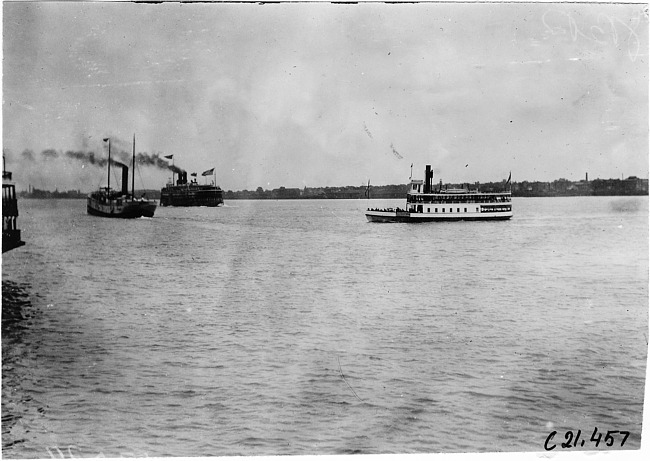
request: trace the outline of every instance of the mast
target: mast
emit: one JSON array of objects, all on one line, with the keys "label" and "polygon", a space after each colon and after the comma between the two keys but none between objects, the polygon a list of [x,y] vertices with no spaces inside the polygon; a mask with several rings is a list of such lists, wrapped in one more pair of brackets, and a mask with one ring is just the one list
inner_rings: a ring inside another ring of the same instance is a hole
[{"label": "mast", "polygon": [[109,194],[110,188],[110,166],[111,162],[110,155],[110,138],[104,138],[103,140],[104,142],[108,142],[108,179],[107,194]]},{"label": "mast", "polygon": [[132,177],[132,200],[135,200],[134,180],[135,176],[135,135],[134,133],[133,140],[133,153],[132,170],[133,168]]}]

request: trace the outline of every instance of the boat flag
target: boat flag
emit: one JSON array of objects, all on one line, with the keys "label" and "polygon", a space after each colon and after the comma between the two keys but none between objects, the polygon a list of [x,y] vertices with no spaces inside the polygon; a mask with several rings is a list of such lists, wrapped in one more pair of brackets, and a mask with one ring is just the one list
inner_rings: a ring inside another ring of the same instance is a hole
[{"label": "boat flag", "polygon": [[172,159],[173,158],[173,154],[171,155],[164,156],[164,158],[168,159]]},{"label": "boat flag", "polygon": [[509,184],[511,181],[511,171],[508,178],[508,179],[506,183],[507,184]]},{"label": "boat flag", "polygon": [[212,168],[212,169],[204,171],[202,174],[202,176],[208,176],[213,174],[214,170],[214,168]]}]

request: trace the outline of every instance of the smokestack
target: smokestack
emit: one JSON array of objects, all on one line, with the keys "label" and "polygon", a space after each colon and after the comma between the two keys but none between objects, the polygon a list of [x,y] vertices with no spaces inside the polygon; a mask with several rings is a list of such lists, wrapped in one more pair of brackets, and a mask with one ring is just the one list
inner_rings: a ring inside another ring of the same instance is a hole
[{"label": "smokestack", "polygon": [[585,175],[585,181],[588,182],[588,172],[586,172]]},{"label": "smokestack", "polygon": [[425,174],[425,178],[424,193],[427,194],[431,193],[431,167],[430,165],[426,165]]},{"label": "smokestack", "polygon": [[122,165],[122,194],[124,195],[128,195],[128,168],[126,165]]}]

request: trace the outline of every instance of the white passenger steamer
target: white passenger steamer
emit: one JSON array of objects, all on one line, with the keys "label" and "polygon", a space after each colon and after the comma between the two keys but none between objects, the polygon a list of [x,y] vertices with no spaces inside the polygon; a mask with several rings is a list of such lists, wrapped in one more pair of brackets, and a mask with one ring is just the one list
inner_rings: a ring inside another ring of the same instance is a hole
[{"label": "white passenger steamer", "polygon": [[[495,193],[480,192],[476,190],[443,188],[441,182],[437,190],[432,186],[433,172],[430,165],[426,165],[425,180],[411,180],[406,200],[406,208],[368,209],[365,214],[369,222],[406,222],[457,221],[464,220],[468,221],[485,220],[508,220],[513,216],[510,190]],[[511,184],[508,178],[507,185]]]}]

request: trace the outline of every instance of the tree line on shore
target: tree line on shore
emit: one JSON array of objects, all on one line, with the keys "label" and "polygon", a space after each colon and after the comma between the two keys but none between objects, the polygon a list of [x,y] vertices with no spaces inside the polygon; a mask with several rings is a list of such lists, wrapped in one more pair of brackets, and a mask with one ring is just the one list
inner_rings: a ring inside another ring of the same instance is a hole
[{"label": "tree line on shore", "polygon": [[[482,192],[499,192],[510,190],[515,197],[587,196],[594,195],[648,195],[648,179],[641,179],[633,176],[623,180],[619,179],[572,181],[561,179],[550,182],[533,182],[525,181],[508,183],[504,181],[500,182],[464,184],[445,184],[442,188],[465,188]],[[360,199],[368,198],[375,199],[392,199],[405,198],[409,186],[405,184],[398,185],[368,186],[356,186],[304,188],[288,188],[282,187],[271,190],[265,190],[259,187],[254,191],[245,190],[224,192],[224,200],[249,199]],[[435,185],[436,191],[439,186]]]},{"label": "tree line on shore", "polygon": [[[483,192],[501,192],[509,189],[514,197],[592,196],[621,195],[648,195],[648,180],[632,176],[625,179],[602,179],[574,181],[559,179],[551,182],[527,181],[508,183],[504,181],[494,183],[450,184],[443,185],[443,188],[466,188]],[[409,186],[403,183],[399,185],[322,187],[288,188],[284,187],[268,190],[259,187],[255,190],[227,191],[223,193],[225,200],[247,199],[252,200],[311,199],[404,199]],[[76,190],[61,192],[57,190],[53,192],[30,187],[30,191],[19,192],[17,197],[28,198],[38,198],[75,199],[84,198],[89,194]],[[147,189],[136,191],[136,197],[144,195],[152,199],[160,199],[160,190]]]}]

